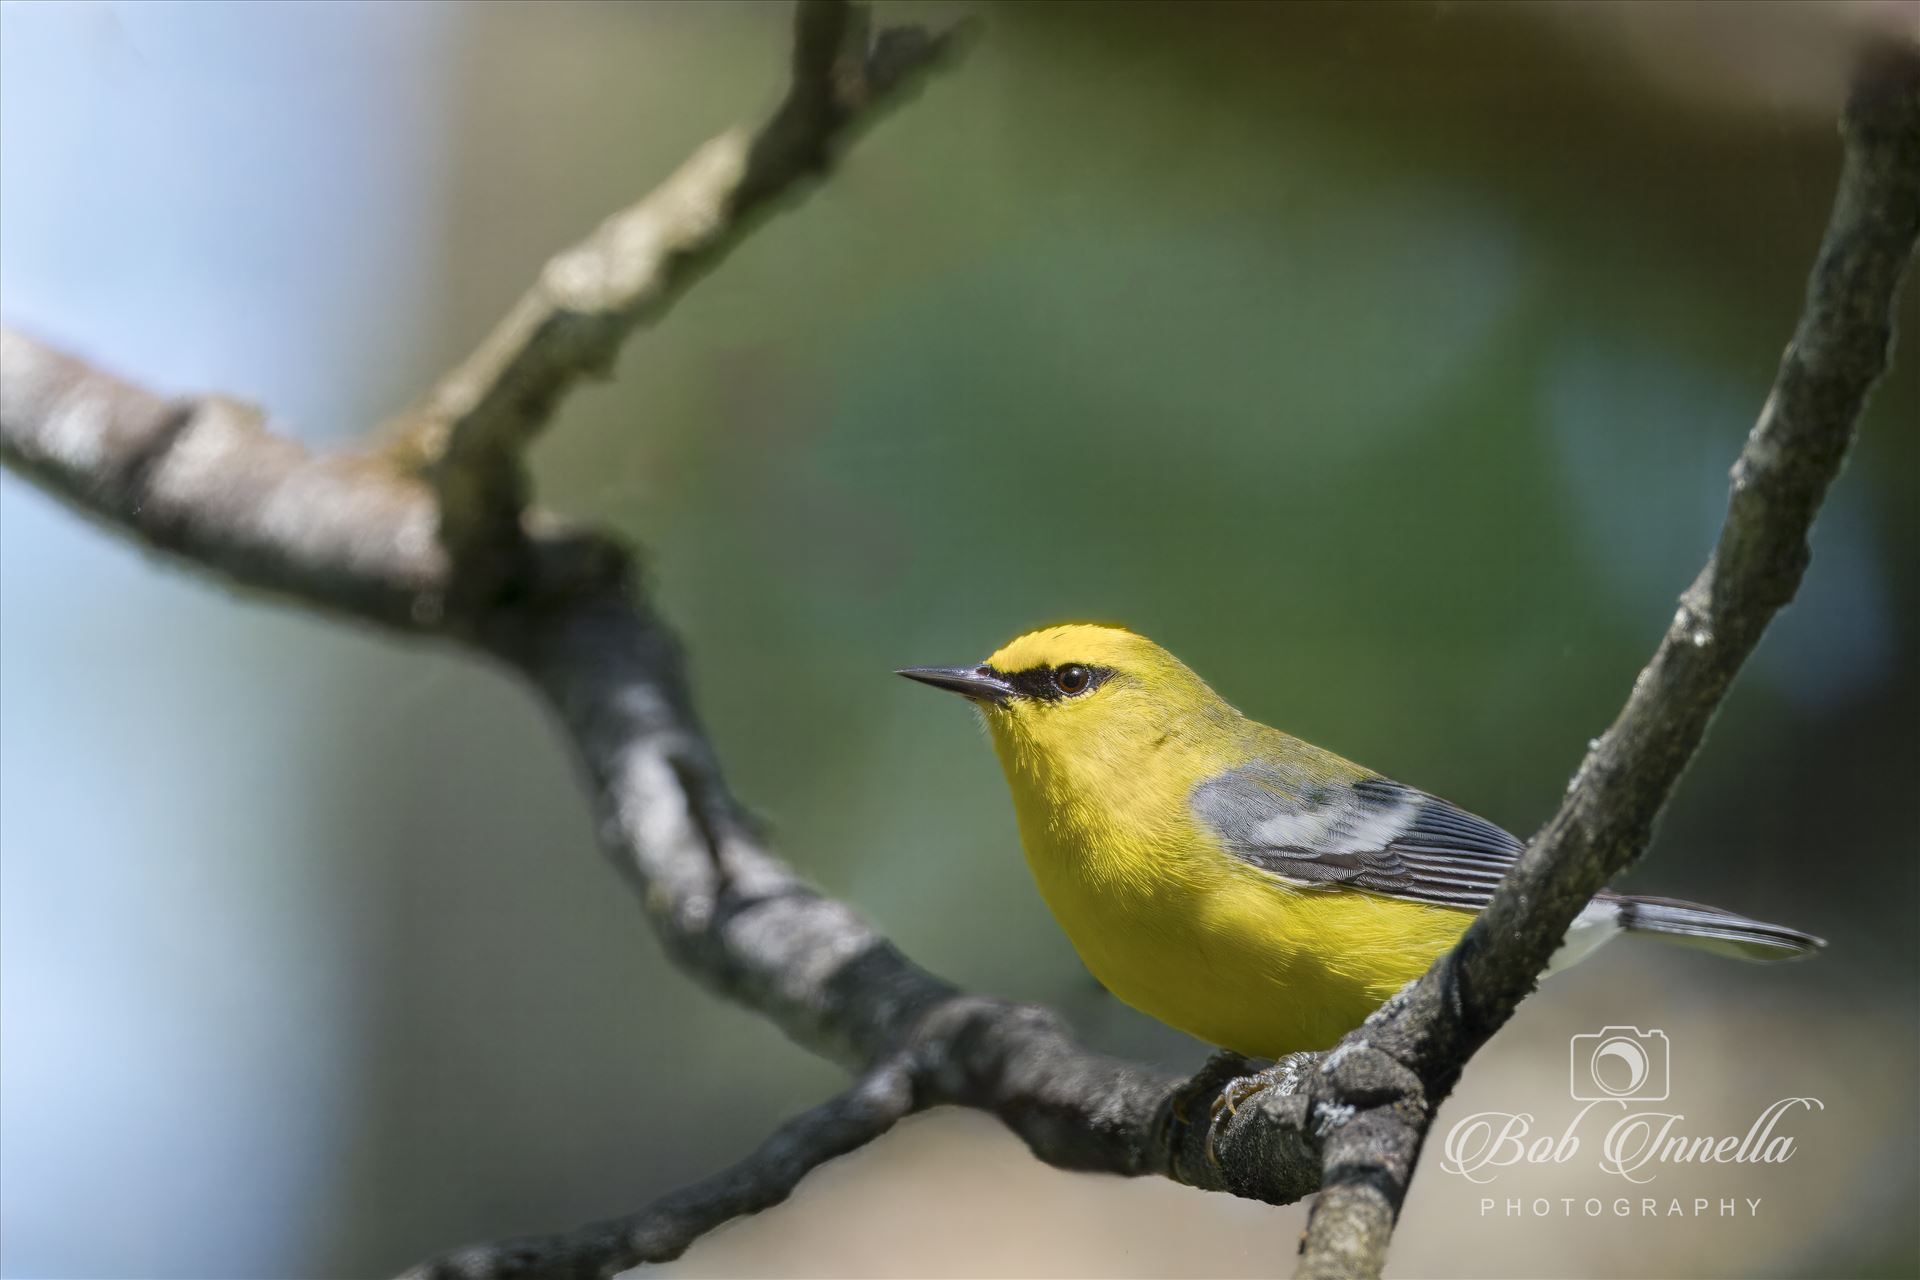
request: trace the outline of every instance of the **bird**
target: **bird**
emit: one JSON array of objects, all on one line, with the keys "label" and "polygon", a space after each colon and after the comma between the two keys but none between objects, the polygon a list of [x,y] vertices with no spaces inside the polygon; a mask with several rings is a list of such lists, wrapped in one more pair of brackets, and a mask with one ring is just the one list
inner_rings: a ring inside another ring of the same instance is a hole
[{"label": "bird", "polygon": [[[1092,975],[1123,1002],[1201,1040],[1248,1057],[1275,1059],[1331,1046],[1454,944],[1525,848],[1523,842],[1490,821],[1244,716],[1166,649],[1122,626],[1076,622],[1027,632],[974,666],[904,668],[896,674],[968,698],[980,712],[1008,783],[1024,853],[1041,895]],[[1751,960],[1791,960],[1826,945],[1811,934],[1697,903],[1602,890],[1576,918],[1547,972],[1566,968],[1621,934],[1645,935]]]}]

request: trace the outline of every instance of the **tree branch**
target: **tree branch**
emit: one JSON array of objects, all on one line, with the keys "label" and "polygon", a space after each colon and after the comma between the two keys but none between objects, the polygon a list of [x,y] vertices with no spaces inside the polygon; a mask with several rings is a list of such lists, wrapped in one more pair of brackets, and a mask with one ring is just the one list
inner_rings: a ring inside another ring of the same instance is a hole
[{"label": "tree branch", "polygon": [[219,395],[168,401],[9,329],[0,329],[0,460],[109,527],[245,586],[315,607],[410,630],[437,622],[449,579],[449,562],[435,538],[436,510],[430,489],[374,458],[315,456],[295,441],[266,429],[259,410]]},{"label": "tree branch", "polygon": [[911,27],[885,29],[870,39],[865,13],[837,0],[803,0],[797,5],[791,82],[781,105],[758,131],[738,127],[704,144],[680,169],[641,201],[611,217],[584,241],[550,259],[536,282],[466,361],[440,381],[420,408],[403,421],[402,451],[426,466],[440,502],[441,540],[461,565],[476,561],[474,586],[483,591],[514,571],[520,544],[519,517],[529,501],[522,449],[551,417],[562,396],[585,375],[606,375],[622,342],[635,328],[660,320],[687,287],[722,261],[780,198],[828,169],[836,149],[881,108],[954,49],[958,34]]},{"label": "tree branch", "polygon": [[815,893],[778,858],[728,790],[691,704],[677,644],[635,581],[630,552],[615,537],[526,510],[519,453],[571,383],[605,365],[626,333],[655,316],[752,225],[752,213],[819,165],[865,111],[945,45],[942,37],[885,32],[869,43],[862,17],[810,0],[797,21],[794,85],[771,123],[745,147],[719,139],[658,191],[556,262],[481,350],[442,384],[384,453],[320,457],[265,429],[257,413],[216,397],[169,402],[15,333],[0,335],[0,457],[116,531],[233,581],[329,612],[474,646],[522,673],[550,704],[585,773],[603,847],[633,883],[665,948],[686,971],[861,1074],[860,1085],[794,1121],[739,1166],[631,1216],[565,1236],[474,1248],[427,1265],[427,1274],[607,1273],[640,1260],[669,1257],[725,1218],[777,1203],[812,1166],[874,1138],[909,1109],[955,1103],[995,1113],[1045,1161],[1067,1168],[1169,1176],[1194,1186],[1285,1204],[1325,1184],[1301,1264],[1306,1275],[1377,1274],[1429,1120],[1470,1057],[1528,992],[1579,905],[1643,849],[1655,817],[1740,664],[1805,569],[1805,534],[1887,353],[1890,307],[1920,219],[1920,83],[1912,52],[1875,63],[1846,115],[1847,162],[1799,331],[1739,465],[1722,542],[1616,723],[1592,750],[1565,803],[1458,947],[1331,1053],[1289,1062],[1278,1087],[1247,1093],[1244,1061],[1223,1056],[1189,1082],[1087,1052],[1049,1011],[964,993],[914,964],[844,905]]},{"label": "tree branch", "polygon": [[876,1070],[839,1095],[786,1123],[743,1161],[718,1174],[673,1193],[635,1213],[560,1234],[513,1239],[450,1252],[404,1272],[401,1280],[596,1280],[644,1263],[660,1263],[679,1257],[698,1238],[734,1217],[755,1213],[783,1202],[809,1171],[882,1135],[911,1110],[911,1077],[896,1065]]},{"label": "tree branch", "polygon": [[[514,524],[511,592],[457,589],[468,566],[446,551],[449,472],[428,465],[435,413],[450,427],[464,418],[433,409],[405,420],[411,434],[375,453],[322,457],[266,429],[260,412],[216,396],[169,401],[17,332],[0,329],[0,458],[116,532],[240,585],[327,612],[477,646],[525,673],[552,705],[588,777],[603,847],[635,884],[661,942],[687,972],[771,1018],[795,1039],[864,1072],[904,1054],[917,1105],[960,1104],[995,1113],[1044,1160],[1071,1169],[1174,1176],[1195,1186],[1286,1204],[1314,1189],[1317,1151],[1284,1097],[1230,1112],[1213,1106],[1233,1074],[1216,1069],[1191,1082],[1089,1053],[1049,1011],[967,994],[918,967],[844,905],[816,894],[776,857],[726,789],[711,747],[693,714],[676,643],[633,581],[631,554],[615,537],[519,509],[518,450],[551,408],[513,397],[515,359],[537,361],[555,389],[586,371],[595,347],[557,343],[535,331],[516,358],[492,342],[443,384],[470,388],[475,406],[492,405],[470,456],[495,529]],[[847,123],[945,46],[948,38],[884,31],[868,45],[863,18],[815,2],[803,8],[797,28],[795,90],[762,136],[767,153],[792,159],[810,136],[821,154]],[[743,213],[804,172],[781,164],[753,163],[726,235],[707,243],[707,257],[631,256],[606,227],[592,241],[642,274],[665,270],[680,289],[748,227]],[[629,1234],[605,1226],[566,1238],[572,1267],[612,1266]],[[838,66],[831,100],[808,97],[827,47],[867,49],[864,77]],[[636,315],[655,316],[668,298],[657,293]],[[462,1266],[479,1266],[485,1247],[464,1252]],[[635,209],[673,204],[658,192]],[[702,1185],[725,1201],[726,1179]]]},{"label": "tree branch", "polygon": [[1332,1056],[1366,1064],[1373,1096],[1345,1088],[1341,1098],[1359,1109],[1325,1141],[1323,1191],[1314,1208],[1298,1274],[1304,1277],[1378,1276],[1429,1123],[1468,1061],[1530,993],[1579,909],[1645,851],[1661,809],[1700,743],[1726,691],[1773,616],[1791,600],[1811,558],[1807,538],[1821,501],[1840,470],[1868,397],[1889,362],[1899,290],[1920,230],[1920,49],[1905,45],[1875,49],[1863,63],[1842,121],[1845,155],[1835,204],[1814,265],[1801,318],[1761,414],[1734,466],[1727,518],[1709,562],[1683,595],[1671,624],[1616,720],[1590,747],[1557,814],[1541,831],[1455,948],[1338,1047]]},{"label": "tree branch", "polygon": [[[796,1041],[860,1071],[906,1051],[924,1104],[957,1103],[998,1114],[1045,1161],[1073,1169],[1173,1176],[1192,1185],[1285,1204],[1314,1189],[1317,1152],[1283,1098],[1213,1115],[1229,1074],[1189,1081],[1087,1052],[1048,1010],[967,994],[916,965],[843,903],[818,895],[778,858],[727,789],[711,747],[693,712],[678,644],[633,580],[631,554],[614,537],[531,516],[525,576],[514,594],[470,614],[420,619],[411,590],[443,591],[448,561],[433,551],[415,561],[404,535],[433,507],[426,485],[384,468],[307,454],[292,443],[251,426],[232,449],[211,452],[192,487],[155,484],[172,457],[150,425],[167,402],[18,333],[0,329],[0,452],[9,464],[121,533],[203,569],[327,612],[359,617],[477,647],[524,674],[552,707],[585,773],[602,846],[633,884],[665,949],[690,975],[771,1019]],[[341,467],[367,486],[326,499],[341,509],[290,508],[278,522],[257,515],[276,490],[319,493]],[[359,558],[342,559],[308,524],[353,530]],[[1287,1121],[1284,1135],[1265,1132],[1273,1116]],[[192,436],[175,432],[172,449],[186,449]]]}]

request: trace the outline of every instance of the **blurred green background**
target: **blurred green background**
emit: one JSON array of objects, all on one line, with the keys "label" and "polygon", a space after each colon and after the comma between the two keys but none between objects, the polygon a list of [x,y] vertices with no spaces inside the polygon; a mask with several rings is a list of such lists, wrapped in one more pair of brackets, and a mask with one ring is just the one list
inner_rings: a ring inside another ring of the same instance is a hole
[{"label": "blurred green background", "polygon": [[[535,456],[544,501],[641,540],[732,778],[796,864],[941,974],[983,991],[1055,1004],[1100,1047],[1186,1069],[1207,1051],[1102,995],[1032,893],[996,764],[963,709],[887,674],[896,665],[975,661],[1016,631],[1061,618],[1119,619],[1165,643],[1246,711],[1528,833],[1553,810],[1587,740],[1606,725],[1713,541],[1730,466],[1791,330],[1838,166],[1833,124],[1851,38],[1914,17],[1909,5],[1029,5],[989,8],[972,58],[874,129],[809,201],[766,225],[564,413]],[[595,843],[567,760],[532,698],[479,663],[230,596],[97,533],[9,475],[0,492],[0,1262],[7,1276],[378,1275],[449,1245],[614,1215],[732,1160],[840,1076],[670,969]],[[223,389],[261,401],[304,440],[338,445],[401,406],[477,340],[543,262],[723,128],[774,101],[788,33],[784,5],[176,6],[0,3],[0,270],[6,319],[165,390]],[[1746,671],[1632,884],[1796,924],[1833,941],[1817,962],[1773,970],[1623,944],[1549,986],[1477,1061],[1438,1125],[1489,1106],[1566,1121],[1567,1036],[1616,1023],[1666,1030],[1689,1132],[1740,1133],[1777,1096],[1821,1097],[1786,1165],[1674,1167],[1637,1189],[1581,1160],[1475,1186],[1430,1166],[1415,1185],[1392,1261],[1395,1275],[1910,1275],[1917,1267],[1920,830],[1909,801],[1920,762],[1920,377],[1911,291],[1903,349],[1818,529],[1810,578]],[[1268,1275],[1288,1271],[1304,1211],[1045,1169],[986,1118],[938,1114],[811,1178],[791,1204],[702,1242],[672,1275]],[[1559,1217],[1558,1196],[1758,1197],[1751,1216]],[[1554,1216],[1486,1214],[1481,1196],[1555,1197]],[[881,4],[881,18],[948,19],[964,8]]]}]

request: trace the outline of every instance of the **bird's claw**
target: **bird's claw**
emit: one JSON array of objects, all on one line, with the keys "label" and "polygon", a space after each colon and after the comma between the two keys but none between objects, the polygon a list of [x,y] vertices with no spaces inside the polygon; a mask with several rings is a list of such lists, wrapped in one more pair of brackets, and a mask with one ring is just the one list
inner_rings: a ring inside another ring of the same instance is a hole
[{"label": "bird's claw", "polygon": [[1205,1146],[1205,1155],[1210,1165],[1216,1169],[1221,1167],[1214,1143],[1222,1111],[1229,1118],[1236,1116],[1240,1107],[1269,1091],[1277,1091],[1282,1097],[1296,1092],[1316,1055],[1298,1052],[1283,1058],[1259,1071],[1233,1077],[1225,1082],[1211,1104],[1210,1119]]},{"label": "bird's claw", "polygon": [[[1186,1131],[1191,1126],[1193,1105],[1199,1099],[1213,1094],[1208,1118],[1210,1127],[1219,1105],[1218,1092],[1222,1085],[1249,1074],[1253,1067],[1253,1061],[1230,1051],[1223,1050],[1216,1053],[1198,1073],[1175,1090],[1170,1098],[1169,1107],[1171,1126],[1168,1142],[1169,1150],[1176,1160],[1185,1143]],[[1206,1153],[1209,1160],[1213,1159],[1209,1139]]]},{"label": "bird's claw", "polygon": [[1222,1165],[1213,1142],[1223,1119],[1235,1117],[1241,1107],[1272,1090],[1284,1096],[1297,1092],[1317,1054],[1297,1053],[1265,1066],[1236,1053],[1224,1050],[1215,1054],[1201,1071],[1174,1091],[1169,1104],[1171,1129],[1168,1146],[1176,1161],[1185,1141],[1196,1100],[1208,1098],[1208,1120],[1203,1153],[1208,1164],[1217,1171]]}]

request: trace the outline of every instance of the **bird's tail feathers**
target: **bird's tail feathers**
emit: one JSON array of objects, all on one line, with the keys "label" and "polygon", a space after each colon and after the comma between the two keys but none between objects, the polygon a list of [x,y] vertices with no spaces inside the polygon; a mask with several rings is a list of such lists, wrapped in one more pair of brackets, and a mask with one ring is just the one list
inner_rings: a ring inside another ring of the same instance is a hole
[{"label": "bird's tail feathers", "polygon": [[1668,941],[1745,960],[1769,962],[1800,958],[1820,950],[1826,946],[1824,939],[1790,927],[1758,921],[1722,909],[1675,899],[1635,895],[1617,895],[1620,925],[1626,932],[1654,935]]}]

